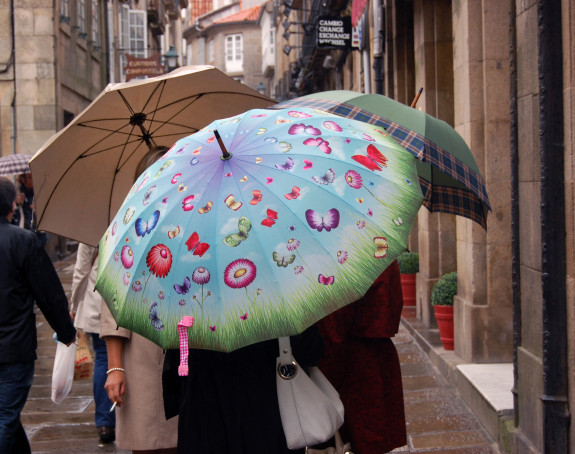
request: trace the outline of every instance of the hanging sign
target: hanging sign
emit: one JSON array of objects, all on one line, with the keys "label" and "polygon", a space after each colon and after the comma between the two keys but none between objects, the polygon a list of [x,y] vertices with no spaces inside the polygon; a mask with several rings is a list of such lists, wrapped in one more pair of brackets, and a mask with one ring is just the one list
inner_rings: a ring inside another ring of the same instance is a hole
[{"label": "hanging sign", "polygon": [[123,68],[126,76],[126,82],[130,81],[133,78],[142,77],[146,76],[151,77],[162,75],[166,72],[165,68],[161,63],[161,54],[159,53],[147,58],[138,58],[126,53],[127,65]]},{"label": "hanging sign", "polygon": [[317,38],[317,47],[344,48],[351,48],[352,35],[351,17],[323,16],[318,17]]}]

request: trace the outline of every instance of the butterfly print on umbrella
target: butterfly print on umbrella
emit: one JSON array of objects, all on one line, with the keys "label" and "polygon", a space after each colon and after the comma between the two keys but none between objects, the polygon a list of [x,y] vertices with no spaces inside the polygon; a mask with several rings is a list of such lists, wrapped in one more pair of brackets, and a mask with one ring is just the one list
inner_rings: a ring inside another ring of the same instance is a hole
[{"label": "butterfly print on umbrella", "polygon": [[306,220],[308,224],[311,228],[315,229],[319,232],[325,229],[326,232],[329,232],[333,229],[337,228],[339,224],[340,218],[340,214],[338,210],[333,208],[323,215],[318,214],[317,212],[311,209],[306,210],[305,214]]},{"label": "butterfly print on umbrella", "polygon": [[252,226],[251,221],[247,217],[243,216],[238,220],[238,233],[232,233],[224,237],[223,243],[231,247],[236,247],[248,238]]},{"label": "butterfly print on umbrella", "polygon": [[252,199],[250,202],[251,205],[256,205],[262,200],[263,196],[259,190],[253,190],[252,193],[253,198]]},{"label": "butterfly print on umbrella", "polygon": [[333,182],[335,178],[335,172],[331,169],[327,169],[324,175],[322,176],[313,176],[312,179],[317,183],[326,185],[332,183],[334,183]]},{"label": "butterfly print on umbrella", "polygon": [[373,239],[377,248],[374,254],[374,258],[381,259],[386,257],[388,252],[389,248],[388,240],[384,237],[376,237]]},{"label": "butterfly print on umbrella", "polygon": [[329,146],[329,142],[326,141],[321,138],[309,138],[311,139],[306,139],[303,143],[308,146],[314,146],[319,148],[322,152],[326,154],[330,154],[332,150]]},{"label": "butterfly print on umbrella", "polygon": [[373,171],[381,171],[383,167],[387,167],[387,162],[388,160],[374,145],[370,144],[367,148],[367,156],[361,155],[356,155],[352,156],[352,159],[369,169]]},{"label": "butterfly print on umbrella", "polygon": [[200,214],[204,214],[210,211],[213,205],[214,204],[210,201],[208,201],[204,207],[202,207],[198,208],[198,213]]},{"label": "butterfly print on umbrella", "polygon": [[293,169],[294,165],[294,160],[291,158],[287,158],[284,164],[275,164],[275,167],[278,169],[283,170],[290,171]]},{"label": "butterfly print on umbrella", "polygon": [[151,233],[151,232],[156,226],[160,217],[160,210],[155,210],[149,220],[147,221],[139,217],[134,224],[136,233],[139,236],[143,237],[147,234]]},{"label": "butterfly print on umbrella", "polygon": [[193,255],[197,255],[201,257],[205,254],[210,247],[208,243],[200,242],[199,235],[194,231],[185,243],[189,251],[193,251]]},{"label": "butterfly print on umbrella", "polygon": [[299,187],[293,185],[292,190],[290,193],[286,193],[284,196],[286,199],[291,200],[297,199],[300,195],[301,192]]},{"label": "butterfly print on umbrella", "polygon": [[191,283],[190,279],[187,275],[184,280],[183,284],[177,284],[179,283],[174,284],[174,290],[179,294],[184,295],[188,293],[190,289]]},{"label": "butterfly print on umbrella", "polygon": [[335,280],[334,276],[331,276],[327,277],[322,274],[319,274],[318,277],[318,281],[320,284],[327,285],[334,285],[332,284],[336,281]]},{"label": "butterfly print on umbrella", "polygon": [[317,136],[321,135],[321,130],[310,125],[307,126],[302,123],[300,124],[295,124],[289,127],[288,134],[292,135],[303,134],[307,134]]},{"label": "butterfly print on umbrella", "polygon": [[278,267],[284,267],[284,268],[293,263],[295,259],[296,258],[294,254],[282,255],[281,256],[278,252],[274,251],[272,254],[272,257],[274,261]]},{"label": "butterfly print on umbrella", "polygon": [[150,321],[152,325],[155,329],[159,331],[164,330],[164,325],[158,315],[157,304],[157,302],[155,302],[150,306],[149,317]]},{"label": "butterfly print on umbrella", "polygon": [[236,201],[232,193],[225,198],[224,202],[228,208],[233,209],[231,210],[236,211],[242,206],[242,202]]},{"label": "butterfly print on umbrella", "polygon": [[267,217],[263,220],[262,220],[261,224],[267,227],[271,227],[275,224],[277,219],[278,219],[278,213],[275,211],[271,209],[267,209]]}]

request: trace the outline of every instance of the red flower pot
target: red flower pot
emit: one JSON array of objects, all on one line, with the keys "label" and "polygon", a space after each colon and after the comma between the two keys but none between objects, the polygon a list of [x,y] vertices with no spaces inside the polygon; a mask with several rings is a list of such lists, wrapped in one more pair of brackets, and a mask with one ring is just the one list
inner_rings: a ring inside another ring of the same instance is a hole
[{"label": "red flower pot", "polygon": [[454,350],[454,334],[453,311],[453,306],[434,306],[435,315],[437,320],[441,340],[443,344],[445,350]]},{"label": "red flower pot", "polygon": [[416,274],[400,274],[403,297],[403,306],[416,306]]}]

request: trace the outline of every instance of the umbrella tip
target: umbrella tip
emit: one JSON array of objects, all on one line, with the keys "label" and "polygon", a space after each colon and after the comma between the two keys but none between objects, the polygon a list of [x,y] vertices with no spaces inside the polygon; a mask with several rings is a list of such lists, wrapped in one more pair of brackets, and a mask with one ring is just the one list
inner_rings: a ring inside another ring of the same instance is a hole
[{"label": "umbrella tip", "polygon": [[228,152],[224,144],[218,131],[214,129],[214,133],[217,141],[222,151],[222,155],[220,158],[223,160],[227,160],[231,158],[232,154]]}]

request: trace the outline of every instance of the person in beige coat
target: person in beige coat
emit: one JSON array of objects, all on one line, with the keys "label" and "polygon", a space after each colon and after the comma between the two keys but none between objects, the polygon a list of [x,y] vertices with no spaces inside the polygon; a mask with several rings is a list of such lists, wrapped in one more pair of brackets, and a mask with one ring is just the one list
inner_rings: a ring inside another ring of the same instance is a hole
[{"label": "person in beige coat", "polygon": [[[110,400],[116,404],[117,418],[116,443],[119,448],[132,450],[133,453],[144,454],[172,454],[177,452],[177,440],[178,418],[172,418],[168,421],[165,417],[162,390],[162,376],[164,353],[160,347],[136,333],[118,327],[107,306],[103,302],[100,335],[105,338],[108,351],[108,376],[105,387]],[[150,165],[162,156],[168,149],[164,147],[157,147],[150,150],[138,165],[134,180]]]},{"label": "person in beige coat", "polygon": [[99,336],[100,328],[100,313],[103,300],[99,294],[94,290],[97,273],[97,260],[98,250],[85,244],[79,244],[77,252],[72,281],[70,304],[70,314],[74,320],[75,327],[84,331],[85,335],[90,335],[95,355],[93,378],[93,393],[95,405],[95,422],[101,444],[108,444],[113,442],[115,437],[115,413],[110,411],[110,406],[107,394],[104,387],[107,376],[108,364],[106,344]]},{"label": "person in beige coat", "polygon": [[118,448],[131,450],[137,454],[152,453],[176,453],[178,418],[165,419],[162,391],[162,375],[164,356],[163,349],[141,336],[123,328],[119,328],[105,303],[102,308],[100,336],[105,338],[108,349],[109,372],[106,387],[110,401],[116,403],[116,443]]}]

